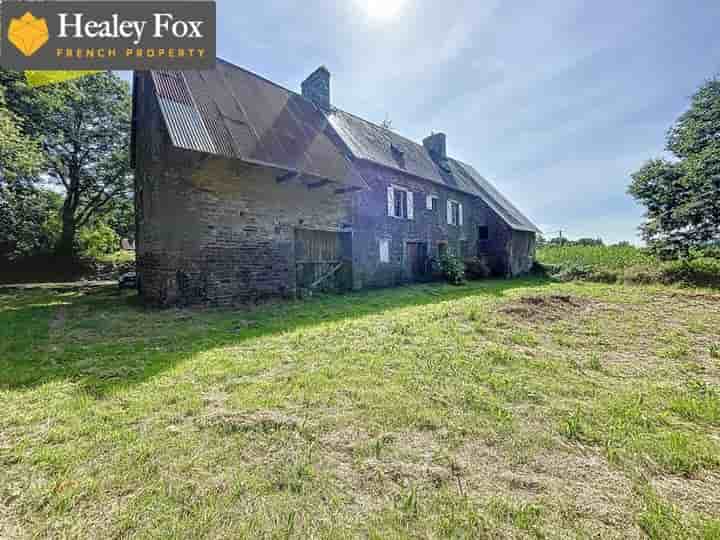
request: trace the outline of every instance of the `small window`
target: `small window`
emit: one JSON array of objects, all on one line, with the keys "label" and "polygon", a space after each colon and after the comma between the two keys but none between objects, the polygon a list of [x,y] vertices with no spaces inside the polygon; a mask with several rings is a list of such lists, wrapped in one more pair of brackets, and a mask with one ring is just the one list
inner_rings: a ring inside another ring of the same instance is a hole
[{"label": "small window", "polygon": [[379,239],[379,258],[381,263],[390,263],[390,239]]},{"label": "small window", "polygon": [[394,216],[401,218],[408,218],[407,192],[403,190],[394,189],[394,199],[395,203]]},{"label": "small window", "polygon": [[426,198],[426,209],[434,212],[438,212],[437,211],[439,207],[439,199],[437,196],[433,195],[427,195]]},{"label": "small window", "polygon": [[478,227],[478,239],[482,241],[488,240],[489,238],[489,230],[488,226],[484,225]]},{"label": "small window", "polygon": [[450,224],[454,226],[460,226],[460,212],[461,212],[459,203],[455,201],[450,201]]}]

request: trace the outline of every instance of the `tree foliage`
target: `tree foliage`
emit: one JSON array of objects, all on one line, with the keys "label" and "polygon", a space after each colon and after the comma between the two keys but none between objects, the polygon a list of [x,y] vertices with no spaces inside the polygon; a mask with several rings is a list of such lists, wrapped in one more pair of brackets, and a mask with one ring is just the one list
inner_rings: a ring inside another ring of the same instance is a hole
[{"label": "tree foliage", "polygon": [[0,86],[0,184],[12,182],[19,178],[27,178],[35,175],[39,172],[42,161],[42,155],[39,143],[23,131],[21,120],[14,112],[7,108],[4,89]]},{"label": "tree foliage", "polygon": [[31,182],[23,180],[16,180],[9,183],[0,183],[0,259],[13,259],[43,252],[48,252],[53,249],[60,230],[59,212],[62,202],[60,195],[51,191],[39,189]]},{"label": "tree foliage", "polygon": [[684,254],[694,247],[699,247],[720,239],[720,80],[712,79],[703,85],[693,96],[690,109],[680,117],[668,132],[666,149],[673,154],[673,159],[652,159],[645,163],[642,168],[633,174],[629,192],[633,197],[646,207],[646,220],[641,227],[643,237],[656,252],[671,254]]},{"label": "tree foliage", "polygon": [[63,232],[60,241],[60,251],[72,252],[74,248],[76,231],[89,224],[92,219],[110,208],[118,199],[127,198],[133,186],[128,155],[130,128],[130,98],[128,85],[113,74],[103,73],[59,84],[60,98],[52,101],[45,121],[46,125],[43,135],[44,148],[48,156],[49,176],[65,188],[66,196],[62,211]]},{"label": "tree foliage", "polygon": [[102,73],[39,88],[30,87],[21,73],[0,69],[0,86],[6,94],[9,114],[22,119],[23,136],[36,139],[42,152],[44,165],[35,180],[42,182],[55,182],[65,193],[61,211],[62,231],[57,246],[59,251],[72,255],[77,245],[77,233],[80,229],[105,223],[117,224],[120,234],[127,233],[132,222],[131,206],[132,180],[128,156],[131,104],[128,84],[111,73]]}]

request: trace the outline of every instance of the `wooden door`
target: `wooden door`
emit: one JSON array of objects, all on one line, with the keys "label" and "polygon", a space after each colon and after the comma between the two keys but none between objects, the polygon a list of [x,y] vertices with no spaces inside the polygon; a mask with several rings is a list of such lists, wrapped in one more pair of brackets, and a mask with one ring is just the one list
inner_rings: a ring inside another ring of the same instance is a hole
[{"label": "wooden door", "polygon": [[314,288],[325,289],[334,289],[343,287],[348,268],[342,268],[349,265],[349,258],[345,255],[348,250],[347,242],[349,238],[348,234],[329,231],[302,229],[295,229],[295,236],[296,280],[298,288],[310,289]]},{"label": "wooden door", "polygon": [[411,242],[407,244],[407,259],[410,272],[413,279],[422,279],[426,277],[427,271],[427,244],[419,242]]}]

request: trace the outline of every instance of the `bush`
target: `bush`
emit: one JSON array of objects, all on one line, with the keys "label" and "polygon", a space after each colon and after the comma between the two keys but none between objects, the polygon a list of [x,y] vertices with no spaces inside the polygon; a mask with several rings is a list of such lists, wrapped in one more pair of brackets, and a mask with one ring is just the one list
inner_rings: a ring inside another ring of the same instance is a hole
[{"label": "bush", "polygon": [[455,285],[459,285],[465,283],[465,265],[459,258],[453,255],[447,254],[440,257],[440,267],[444,278],[450,283]]},{"label": "bush", "polygon": [[487,263],[484,259],[477,257],[473,257],[464,259],[465,273],[468,279],[483,279],[488,278],[491,274],[491,270]]},{"label": "bush", "polygon": [[81,230],[78,235],[78,242],[81,254],[88,257],[95,259],[114,252],[119,248],[120,239],[113,229],[104,224],[100,224],[92,228],[86,228]]},{"label": "bush", "polygon": [[636,284],[648,284],[659,283],[662,281],[662,277],[659,266],[634,265],[624,270],[622,277],[624,282]]},{"label": "bush", "polygon": [[720,287],[720,259],[708,257],[700,257],[691,259],[681,259],[663,264],[661,268],[662,281],[665,283],[679,283],[691,285]]}]

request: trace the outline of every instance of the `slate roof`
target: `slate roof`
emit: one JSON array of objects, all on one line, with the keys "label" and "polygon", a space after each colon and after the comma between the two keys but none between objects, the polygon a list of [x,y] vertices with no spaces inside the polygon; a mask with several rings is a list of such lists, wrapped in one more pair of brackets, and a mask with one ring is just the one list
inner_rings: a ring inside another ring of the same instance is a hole
[{"label": "slate roof", "polygon": [[336,108],[324,111],[302,96],[235,65],[219,59],[214,70],[177,72],[151,71],[161,109],[174,146],[259,163],[356,187],[368,187],[352,165],[352,161],[358,159],[404,172],[481,198],[513,229],[539,233],[538,228],[471,166],[451,158],[440,162],[435,162],[423,146],[382,127]]},{"label": "slate roof", "polygon": [[430,155],[424,146],[401,136],[394,132],[338,109],[334,109],[326,114],[331,124],[356,158],[366,160],[387,167],[400,170],[413,175],[482,198],[512,229],[533,232],[541,231],[511,203],[486,179],[471,166],[455,159],[448,158],[443,162],[437,163]]}]

